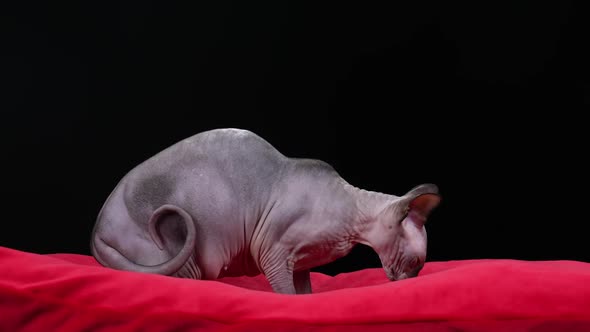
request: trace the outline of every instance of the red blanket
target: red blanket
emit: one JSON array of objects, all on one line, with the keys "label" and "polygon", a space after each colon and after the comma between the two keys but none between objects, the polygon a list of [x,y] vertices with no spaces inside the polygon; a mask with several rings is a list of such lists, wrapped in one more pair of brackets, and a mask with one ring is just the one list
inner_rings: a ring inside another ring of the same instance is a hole
[{"label": "red blanket", "polygon": [[216,281],[199,281],[113,270],[100,266],[92,257],[72,254],[39,255],[0,247],[0,331],[262,331],[266,329],[288,331],[438,331],[590,331],[590,263],[571,261],[476,260],[427,263],[418,277],[389,283],[382,269],[367,269],[334,277],[312,272],[312,285],[315,293],[310,295],[283,295],[273,293],[264,277],[227,278]]}]

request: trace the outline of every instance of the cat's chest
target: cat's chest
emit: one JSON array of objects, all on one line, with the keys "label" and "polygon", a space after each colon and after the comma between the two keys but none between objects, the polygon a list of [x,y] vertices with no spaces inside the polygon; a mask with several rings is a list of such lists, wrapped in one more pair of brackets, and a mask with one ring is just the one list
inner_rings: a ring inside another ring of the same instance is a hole
[{"label": "cat's chest", "polygon": [[294,270],[305,270],[327,264],[347,255],[352,250],[356,243],[349,238],[344,237],[340,239],[314,242],[306,244],[297,249],[294,254]]}]

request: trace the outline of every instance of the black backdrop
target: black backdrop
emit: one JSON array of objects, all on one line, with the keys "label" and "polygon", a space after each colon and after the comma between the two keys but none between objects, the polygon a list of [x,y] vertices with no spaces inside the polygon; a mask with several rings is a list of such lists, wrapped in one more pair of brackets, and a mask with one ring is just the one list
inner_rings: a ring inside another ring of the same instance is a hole
[{"label": "black backdrop", "polygon": [[[428,260],[489,258],[590,260],[584,227],[587,222],[583,180],[584,124],[580,116],[590,101],[584,11],[567,1],[554,2],[347,2],[149,1],[83,2],[12,3],[2,4],[2,160],[3,190],[1,246],[41,253],[60,252],[89,253],[88,243],[95,216],[112,188],[130,168],[178,140],[207,129],[226,127],[247,128],[261,135],[288,156],[318,158],[332,164],[348,182],[366,189],[399,194],[422,182],[438,183],[444,199],[428,223],[429,245]],[[376,255],[365,247],[357,247],[350,256],[319,270],[331,273],[379,265]]]}]

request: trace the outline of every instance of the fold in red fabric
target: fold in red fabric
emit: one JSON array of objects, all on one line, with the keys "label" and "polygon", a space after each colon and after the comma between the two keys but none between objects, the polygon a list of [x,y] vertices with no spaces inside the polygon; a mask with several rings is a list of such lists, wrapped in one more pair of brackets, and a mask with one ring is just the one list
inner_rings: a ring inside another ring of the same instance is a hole
[{"label": "fold in red fabric", "polygon": [[0,331],[260,331],[266,329],[286,331],[292,330],[319,331],[453,331],[590,331],[590,263],[574,261],[471,260],[427,263],[418,277],[389,283],[382,269],[369,269],[331,276],[312,272],[313,295],[286,295],[273,293],[264,276],[229,278],[213,281],[201,281],[114,270],[100,266],[92,257],[73,254],[42,255],[0,247]]}]

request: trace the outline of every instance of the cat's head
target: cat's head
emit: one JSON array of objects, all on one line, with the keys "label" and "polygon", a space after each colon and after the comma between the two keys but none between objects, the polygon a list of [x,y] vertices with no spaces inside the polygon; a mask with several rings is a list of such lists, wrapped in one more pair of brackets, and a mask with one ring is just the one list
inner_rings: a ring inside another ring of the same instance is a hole
[{"label": "cat's head", "polygon": [[367,237],[368,244],[377,252],[387,276],[391,281],[415,277],[422,268],[426,259],[427,247],[427,237],[425,225],[430,214],[439,204],[441,200],[437,186],[433,184],[423,184],[412,189],[402,196],[397,198],[389,203],[380,211],[375,219]]}]

